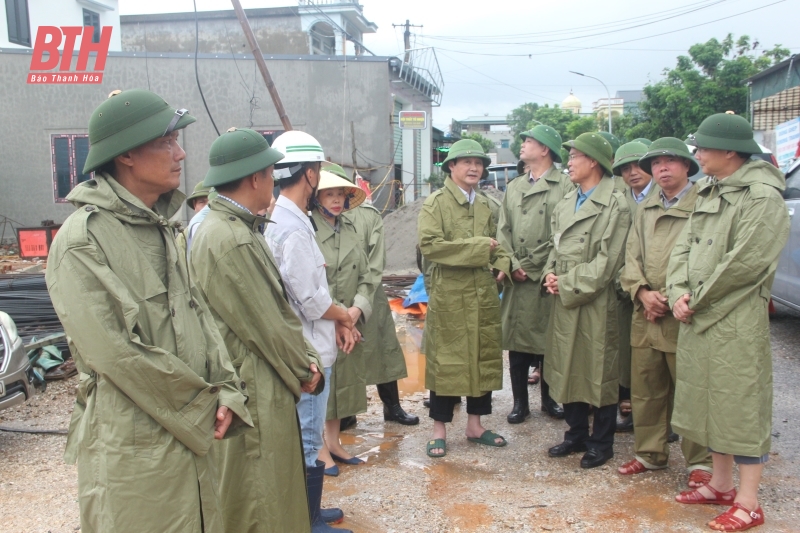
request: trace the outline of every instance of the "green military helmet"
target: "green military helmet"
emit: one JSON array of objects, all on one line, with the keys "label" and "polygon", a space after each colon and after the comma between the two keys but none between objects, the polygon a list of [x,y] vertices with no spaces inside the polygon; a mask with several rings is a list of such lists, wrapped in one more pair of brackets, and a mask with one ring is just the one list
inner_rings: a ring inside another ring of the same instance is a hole
[{"label": "green military helmet", "polygon": [[598,133],[611,144],[612,149],[614,153],[618,150],[622,143],[618,138],[609,132],[602,131]]},{"label": "green military helmet", "polygon": [[214,187],[236,181],[272,166],[285,157],[279,152],[271,148],[265,138],[254,130],[231,128],[215,140],[210,149],[209,156],[210,167],[203,182],[205,187]]},{"label": "green military helmet", "polygon": [[553,161],[558,163],[562,163],[560,152],[561,146],[563,141],[559,133],[554,128],[541,124],[536,126],[532,129],[521,133],[520,136],[523,141],[529,137],[539,142],[550,149],[550,153]]},{"label": "green military helmet", "polygon": [[637,138],[632,141],[633,142],[639,142],[647,146],[648,148],[652,143],[652,141],[646,138]]},{"label": "green military helmet", "polygon": [[484,161],[484,167],[481,179],[488,177],[488,171],[487,167],[491,164],[491,159],[485,153],[482,147],[477,141],[470,139],[463,139],[458,141],[451,146],[447,156],[443,162],[441,167],[443,172],[449,175],[450,171],[448,163],[453,160],[466,157],[477,157]]},{"label": "green military helmet", "polygon": [[747,120],[730,112],[715,114],[705,119],[698,128],[697,132],[690,136],[686,143],[701,148],[705,148],[739,152],[749,154],[758,154],[763,152],[753,138],[753,129]]},{"label": "green military helmet", "polygon": [[212,189],[211,187],[206,187],[203,182],[199,182],[194,188],[192,193],[186,198],[186,203],[190,209],[194,209],[195,203],[197,199],[210,197],[209,196]]},{"label": "green military helmet", "polygon": [[90,118],[88,127],[90,148],[83,170],[84,175],[96,170],[116,157],[148,142],[183,128],[196,121],[194,117],[188,114],[186,109],[174,109],[159,96],[149,91],[141,89],[131,89],[124,91],[115,90],[95,109]]},{"label": "green military helmet", "polygon": [[598,132],[588,132],[580,135],[574,140],[568,141],[562,144],[567,150],[574,148],[582,153],[598,162],[607,174],[611,175],[613,171],[611,161],[614,153],[611,144]]},{"label": "green military helmet", "polygon": [[679,157],[688,161],[690,165],[688,176],[692,176],[698,173],[700,169],[699,165],[690,152],[686,144],[678,138],[670,137],[664,137],[658,139],[651,144],[647,153],[640,159],[639,164],[644,171],[652,175],[652,160],[657,157],[666,155]]},{"label": "green military helmet", "polygon": [[631,142],[622,145],[616,151],[612,168],[614,174],[618,176],[622,175],[621,171],[622,167],[630,163],[638,163],[641,158],[647,153],[647,146],[642,143],[636,142]]},{"label": "green military helmet", "polygon": [[328,162],[323,164],[322,170],[325,170],[335,175],[345,179],[352,183],[354,183],[352,176],[348,175],[346,171],[339,165],[331,162]]}]

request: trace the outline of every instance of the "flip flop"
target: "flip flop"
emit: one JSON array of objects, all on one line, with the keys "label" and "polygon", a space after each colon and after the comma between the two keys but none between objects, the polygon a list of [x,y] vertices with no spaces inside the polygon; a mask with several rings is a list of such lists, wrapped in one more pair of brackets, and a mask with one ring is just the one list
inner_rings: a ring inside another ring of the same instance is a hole
[{"label": "flip flop", "polygon": [[[429,457],[436,458],[440,458],[446,456],[446,441],[442,438],[429,440],[426,446],[426,452]],[[444,450],[440,453],[432,453],[431,449],[438,449],[436,448]]]},{"label": "flip flop", "polygon": [[[476,443],[494,447],[503,447],[507,445],[507,442],[505,438],[498,434],[497,434],[490,430],[486,430],[479,438],[468,437],[467,439],[468,441]],[[499,443],[495,442],[496,438],[501,438],[503,442]]]}]

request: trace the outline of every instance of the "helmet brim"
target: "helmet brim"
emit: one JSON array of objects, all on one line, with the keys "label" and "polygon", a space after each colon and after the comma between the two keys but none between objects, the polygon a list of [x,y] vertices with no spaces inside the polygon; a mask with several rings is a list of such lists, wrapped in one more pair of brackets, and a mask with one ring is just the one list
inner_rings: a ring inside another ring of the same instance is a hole
[{"label": "helmet brim", "polygon": [[210,167],[203,181],[204,187],[214,187],[235,181],[261,171],[275,164],[284,158],[283,154],[271,148],[268,148],[244,158],[219,165]]}]

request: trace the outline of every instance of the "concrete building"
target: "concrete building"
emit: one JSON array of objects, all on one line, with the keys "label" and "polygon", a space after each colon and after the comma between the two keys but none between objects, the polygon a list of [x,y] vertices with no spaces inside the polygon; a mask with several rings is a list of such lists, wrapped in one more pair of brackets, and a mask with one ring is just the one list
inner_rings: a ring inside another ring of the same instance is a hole
[{"label": "concrete building", "polygon": [[621,91],[617,91],[615,97],[623,100],[623,114],[640,114],[640,103],[647,98],[643,90],[623,90]]},{"label": "concrete building", "polygon": [[0,10],[0,49],[31,49],[35,43],[37,28],[41,26],[94,26],[97,32],[103,26],[112,26],[111,42],[108,50],[121,51],[119,0],[5,0],[5,9]]},{"label": "concrete building", "polygon": [[510,149],[513,139],[513,133],[507,116],[491,116],[486,114],[482,116],[471,116],[465,119],[453,122],[451,126],[451,131],[456,134],[464,135],[474,133],[478,133],[492,142],[495,147],[495,152],[487,154],[491,156],[494,163],[514,163],[517,161]]},{"label": "concrete building", "polygon": [[[31,49],[0,47],[0,100],[9,104],[0,107],[0,123],[21,125],[0,131],[0,150],[5,164],[0,168],[0,214],[23,226],[37,226],[43,219],[60,223],[75,209],[63,200],[74,185],[91,177],[80,174],[88,151],[87,123],[92,110],[114,89],[147,88],[164,97],[171,105],[187,108],[199,121],[181,133],[180,140],[187,153],[181,187],[187,193],[206,175],[208,149],[217,135],[203,104],[195,77],[194,53],[138,51],[109,52],[101,85],[28,85],[25,80],[31,60]],[[349,170],[356,166],[360,175],[372,184],[374,204],[391,209],[397,197],[392,190],[396,180],[402,182],[407,202],[425,194],[424,180],[432,173],[431,116],[433,106],[441,102],[442,82],[429,74],[432,51],[412,51],[407,63],[401,57],[380,57],[369,55],[276,54],[264,49],[265,58],[293,127],[318,137],[328,158]],[[220,132],[232,126],[254,128],[271,140],[284,130],[251,55],[226,52],[198,54],[197,72],[211,116]],[[400,110],[423,110],[429,116],[426,130],[400,130],[398,116]],[[124,35],[133,23],[123,22],[122,42],[133,42]],[[242,35],[240,25],[227,27],[230,34]],[[189,213],[185,210],[179,218],[188,219]]]}]

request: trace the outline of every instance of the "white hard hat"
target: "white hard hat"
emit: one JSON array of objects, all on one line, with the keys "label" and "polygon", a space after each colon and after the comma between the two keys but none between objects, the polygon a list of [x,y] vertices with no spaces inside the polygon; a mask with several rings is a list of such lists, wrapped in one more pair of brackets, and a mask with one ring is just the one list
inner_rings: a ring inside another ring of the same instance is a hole
[{"label": "white hard hat", "polygon": [[282,153],[284,157],[274,171],[274,177],[279,180],[288,178],[301,169],[303,163],[314,162],[321,162],[325,160],[323,149],[320,144],[313,136],[301,131],[288,131],[277,137],[272,144],[272,148]]}]

